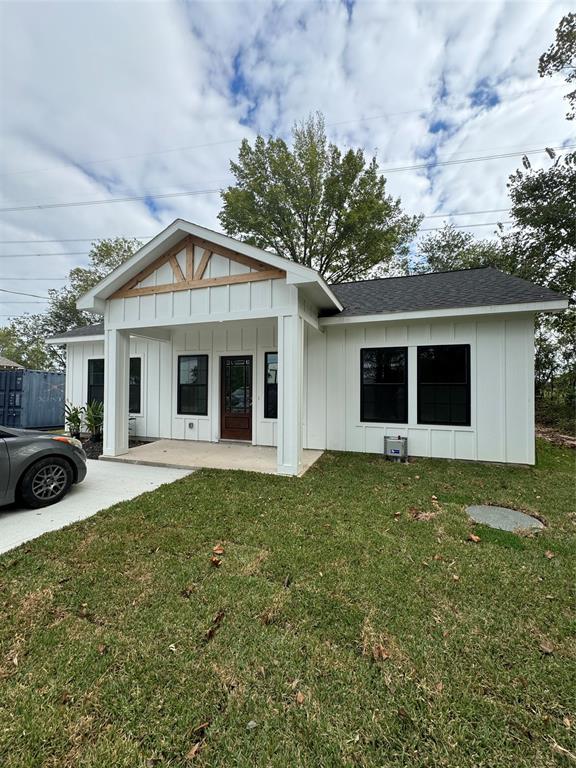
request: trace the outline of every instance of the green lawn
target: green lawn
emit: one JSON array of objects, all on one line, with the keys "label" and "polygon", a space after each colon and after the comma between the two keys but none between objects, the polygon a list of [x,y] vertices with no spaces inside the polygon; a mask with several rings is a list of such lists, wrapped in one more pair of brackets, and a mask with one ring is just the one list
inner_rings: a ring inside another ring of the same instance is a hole
[{"label": "green lawn", "polygon": [[[576,571],[574,482],[575,452],[540,443],[537,469],[421,459],[406,465],[387,464],[377,456],[328,454],[302,479],[206,470],[0,556],[0,766],[11,767],[124,766],[368,766],[535,767],[573,764],[576,747],[576,647],[572,614]],[[513,506],[539,515],[549,526],[538,536],[519,536],[470,525],[463,505],[484,502]],[[213,547],[221,541],[224,551],[219,568],[210,563]],[[467,540],[474,531],[480,542]]]}]

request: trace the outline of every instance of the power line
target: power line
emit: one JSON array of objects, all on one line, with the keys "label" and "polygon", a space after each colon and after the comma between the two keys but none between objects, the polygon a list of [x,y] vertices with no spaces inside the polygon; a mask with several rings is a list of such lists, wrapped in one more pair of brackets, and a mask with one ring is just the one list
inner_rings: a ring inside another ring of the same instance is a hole
[{"label": "power line", "polygon": [[[154,235],[139,236],[125,235],[114,235],[110,236],[97,236],[89,238],[75,238],[59,239],[37,240],[0,240],[0,244],[28,244],[33,245],[38,244],[88,242],[95,242],[100,240],[118,238],[144,240],[153,238]],[[498,209],[488,209],[468,211],[461,211],[446,213],[440,213],[424,215],[422,219],[439,218],[447,218],[455,216],[477,215],[491,213],[508,212],[510,208],[500,208]],[[72,255],[72,253],[66,253],[64,254],[49,254],[52,255]]]},{"label": "power line", "polygon": [[[511,221],[503,221],[499,222],[490,222],[467,224],[457,224],[451,225],[455,228],[465,228],[491,226],[504,225],[508,225],[514,223]],[[419,230],[419,232],[437,231],[441,230],[445,227],[435,227],[433,228],[424,228]]]},{"label": "power line", "polygon": [[[488,155],[466,158],[457,160],[453,159],[442,161],[435,161],[397,167],[381,169],[380,174],[428,168],[432,168],[438,166],[443,166],[463,164],[478,162],[487,160],[502,159],[520,156],[545,153],[547,149],[535,149],[530,150]],[[571,144],[565,146],[548,148],[557,151],[574,148],[576,144]]]},{"label": "power line", "polygon": [[[103,204],[162,199],[220,193],[221,189],[206,189],[167,193],[149,193],[144,195],[84,201],[72,201],[57,203],[50,203],[4,208],[0,208],[0,213],[5,213],[23,211],[32,211],[83,206],[99,205]],[[381,169],[380,174],[410,170],[415,170],[440,166],[464,164],[489,160],[508,158],[530,154],[543,154],[547,149],[535,149],[508,153],[487,155],[457,160],[451,159],[443,161],[438,161]],[[562,147],[553,147],[554,150],[562,150],[574,148],[576,143]]]},{"label": "power line", "polygon": [[0,292],[3,292],[16,295],[22,295],[40,299],[49,299],[49,297],[39,295],[35,294],[17,291],[0,288]]},{"label": "power line", "polygon": [[21,254],[0,254],[0,258],[8,258],[31,257],[50,257],[67,256],[88,255],[90,252],[60,252],[58,253],[43,253]]},{"label": "power line", "polygon": [[[139,153],[135,153],[119,156],[90,160],[70,161],[74,166],[94,165],[122,160],[194,150],[223,145],[240,143],[246,136],[234,139],[223,140],[163,149]],[[354,123],[361,123],[413,114],[430,115],[436,110],[418,108],[401,111],[382,113],[378,115],[354,118],[324,124],[327,128]],[[49,168],[12,171],[0,174],[0,177],[36,173],[50,172],[61,169],[61,166],[53,166]],[[566,87],[564,83],[545,87],[526,90],[511,96],[518,97],[535,92]]]},{"label": "power line", "polygon": [[36,240],[0,240],[0,244],[37,244],[54,243],[77,242],[91,242],[106,239],[149,239],[155,236],[154,235],[144,236],[112,235],[105,237],[82,238],[68,239]]}]

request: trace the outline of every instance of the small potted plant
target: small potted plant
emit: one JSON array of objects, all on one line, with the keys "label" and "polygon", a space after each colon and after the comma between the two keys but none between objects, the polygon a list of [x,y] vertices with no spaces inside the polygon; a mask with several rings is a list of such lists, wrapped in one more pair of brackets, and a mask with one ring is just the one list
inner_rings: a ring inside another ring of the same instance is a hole
[{"label": "small potted plant", "polygon": [[65,407],[65,423],[71,437],[78,439],[80,438],[82,422],[85,408],[73,405],[71,402],[66,402]]}]

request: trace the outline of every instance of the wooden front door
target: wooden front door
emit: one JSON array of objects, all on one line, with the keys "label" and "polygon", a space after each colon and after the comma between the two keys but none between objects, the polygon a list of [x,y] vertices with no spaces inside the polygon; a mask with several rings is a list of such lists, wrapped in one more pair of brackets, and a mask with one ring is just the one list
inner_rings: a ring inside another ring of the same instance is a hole
[{"label": "wooden front door", "polygon": [[241,355],[221,357],[221,421],[220,435],[222,439],[252,441],[252,356]]}]

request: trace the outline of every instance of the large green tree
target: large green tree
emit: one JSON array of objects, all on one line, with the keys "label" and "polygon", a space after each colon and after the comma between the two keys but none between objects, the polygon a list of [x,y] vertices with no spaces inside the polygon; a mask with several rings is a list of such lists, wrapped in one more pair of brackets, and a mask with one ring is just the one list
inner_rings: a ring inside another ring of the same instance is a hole
[{"label": "large green tree", "polygon": [[[28,314],[13,318],[6,328],[0,333],[0,349],[4,355],[27,367],[49,369],[62,369],[65,362],[62,351],[45,343],[45,339],[62,333],[74,327],[89,325],[99,321],[99,317],[91,313],[78,310],[76,304],[78,298],[131,256],[142,244],[136,239],[115,238],[101,240],[93,243],[88,258],[88,265],[74,268],[70,271],[66,285],[61,288],[48,290],[49,302],[45,313]],[[11,349],[12,355],[8,354]]]},{"label": "large green tree", "polygon": [[293,127],[291,148],[283,139],[257,137],[252,147],[246,139],[241,144],[237,162],[231,162],[231,170],[237,182],[222,192],[223,207],[218,217],[226,232],[251,244],[274,251],[278,254],[315,269],[330,282],[349,281],[388,271],[392,263],[407,256],[410,241],[417,231],[419,219],[403,214],[399,200],[386,194],[386,180],[380,172],[375,158],[367,161],[362,151],[350,149],[344,153],[334,144],[327,141],[323,117],[318,114]]},{"label": "large green tree", "polygon": [[[541,77],[550,76],[556,73],[563,73],[568,84],[576,83],[576,13],[572,12],[564,16],[557,27],[555,40],[548,49],[540,58],[538,71]],[[565,96],[569,104],[568,119],[574,119],[576,115],[576,88]]]}]

